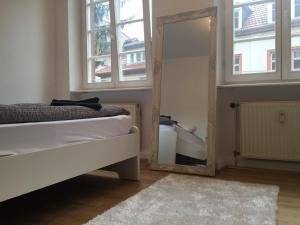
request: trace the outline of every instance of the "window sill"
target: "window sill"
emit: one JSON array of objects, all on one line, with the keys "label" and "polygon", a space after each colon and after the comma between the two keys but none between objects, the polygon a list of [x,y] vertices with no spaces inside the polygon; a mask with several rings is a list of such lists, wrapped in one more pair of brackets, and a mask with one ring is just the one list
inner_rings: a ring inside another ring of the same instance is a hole
[{"label": "window sill", "polygon": [[70,93],[73,94],[88,93],[105,92],[114,92],[131,91],[141,91],[152,90],[152,87],[138,87],[136,88],[118,88],[96,89],[87,89],[75,90],[71,90]]},{"label": "window sill", "polygon": [[256,87],[273,86],[295,86],[300,85],[300,81],[283,81],[279,82],[269,82],[261,83],[263,82],[257,83],[235,83],[227,84],[217,85],[218,88],[231,88],[248,87]]}]

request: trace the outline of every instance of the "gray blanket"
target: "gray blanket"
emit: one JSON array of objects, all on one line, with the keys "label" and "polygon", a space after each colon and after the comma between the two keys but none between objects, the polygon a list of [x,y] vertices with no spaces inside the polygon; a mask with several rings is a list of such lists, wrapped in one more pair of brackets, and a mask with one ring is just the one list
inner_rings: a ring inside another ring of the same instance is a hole
[{"label": "gray blanket", "polygon": [[0,124],[22,123],[35,122],[57,121],[66,120],[83,119],[103,117],[108,117],[122,115],[129,115],[129,112],[122,108],[113,106],[105,106],[99,111],[85,107],[81,106],[51,106],[44,104],[25,104],[3,105],[0,104]]}]

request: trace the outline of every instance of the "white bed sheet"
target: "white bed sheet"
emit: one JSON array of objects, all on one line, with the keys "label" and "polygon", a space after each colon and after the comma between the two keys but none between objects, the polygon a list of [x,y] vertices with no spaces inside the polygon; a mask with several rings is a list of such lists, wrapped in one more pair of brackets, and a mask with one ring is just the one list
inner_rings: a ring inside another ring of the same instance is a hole
[{"label": "white bed sheet", "polygon": [[72,120],[48,122],[30,123],[0,125],[0,157],[12,155],[25,154],[38,151],[47,150],[45,149],[60,147],[65,145],[85,142],[109,138],[118,136],[128,134],[132,125],[132,121],[131,116],[120,115],[120,116],[88,119]]}]

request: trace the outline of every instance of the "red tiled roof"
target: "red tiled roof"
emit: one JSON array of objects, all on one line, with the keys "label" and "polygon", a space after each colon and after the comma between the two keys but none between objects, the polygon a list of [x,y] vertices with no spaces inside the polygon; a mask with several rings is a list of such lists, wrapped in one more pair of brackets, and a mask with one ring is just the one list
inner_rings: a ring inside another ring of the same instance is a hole
[{"label": "red tiled roof", "polygon": [[104,67],[99,67],[95,69],[95,74],[97,74],[110,73],[111,71],[111,66],[108,66]]},{"label": "red tiled roof", "polygon": [[246,13],[246,9],[244,8],[248,7],[249,13],[247,17],[243,17],[246,19],[243,22],[242,30],[243,29],[248,29],[257,28],[266,25],[268,25],[268,3],[257,3],[259,4],[255,4],[247,6],[243,6],[243,13]]},{"label": "red tiled roof", "polygon": [[[138,63],[134,64],[129,64],[123,65],[123,70],[128,70],[141,69],[145,68],[145,63]],[[111,71],[111,66],[108,66],[104,67],[99,67],[95,69],[95,74],[99,74],[110,73]]]},{"label": "red tiled roof", "polygon": [[135,63],[137,64],[132,64],[124,65],[123,69],[127,70],[132,69],[141,69],[145,68],[145,63]]}]

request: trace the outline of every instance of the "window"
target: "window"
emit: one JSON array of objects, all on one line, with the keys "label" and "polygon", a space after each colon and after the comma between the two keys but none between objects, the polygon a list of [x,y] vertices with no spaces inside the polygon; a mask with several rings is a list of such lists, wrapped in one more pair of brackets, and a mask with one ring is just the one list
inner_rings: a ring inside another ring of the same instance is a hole
[{"label": "window", "polygon": [[[150,37],[149,0],[85,0],[86,14],[86,25],[85,29],[86,37],[86,60],[87,70],[85,86],[95,88],[109,88],[147,86],[151,86]],[[145,61],[140,59],[142,54],[145,54]]]},{"label": "window", "polygon": [[234,28],[237,29],[241,29],[242,27],[242,8],[235,8],[234,11]]},{"label": "window", "polygon": [[[227,83],[260,82],[267,82],[274,81],[278,82],[285,81],[300,81],[300,0],[229,0],[225,2],[226,14],[225,53],[225,73]],[[242,21],[240,29],[236,29],[237,17],[237,11],[242,9]],[[242,54],[242,69],[238,69],[237,55]],[[287,11],[291,15],[286,15]]]},{"label": "window", "polygon": [[134,63],[134,54],[132,52],[130,55],[130,63]]},{"label": "window", "polygon": [[270,4],[269,2],[268,13],[268,22],[270,23],[274,23],[276,19],[276,6],[275,2],[271,2]]},{"label": "window", "polygon": [[[268,73],[267,65],[265,61],[260,58],[265,56],[266,50],[271,48],[276,50],[276,38],[275,25],[271,25],[266,22],[266,18],[268,18],[267,8],[268,6],[265,1],[239,0],[234,0],[234,7],[237,6],[239,10],[242,6],[244,11],[245,21],[242,25],[242,30],[235,30],[233,35],[233,52],[235,56],[238,52],[244,55],[244,67],[242,72],[237,75],[250,74],[257,74]],[[275,5],[275,1],[273,1],[271,5]],[[274,18],[276,24],[276,18]]]},{"label": "window", "polygon": [[276,52],[273,50],[268,50],[267,55],[267,61],[268,67],[268,71],[272,72],[276,71]]},{"label": "window", "polygon": [[142,61],[145,61],[145,52],[142,52]]},{"label": "window", "polygon": [[292,50],[292,70],[295,71],[300,71],[300,47],[296,47],[298,48]]},{"label": "window", "polygon": [[[281,9],[281,0],[228,0],[226,3],[226,24],[231,24],[226,29],[226,82],[234,82],[263,81],[268,80],[280,80],[281,68],[280,62],[281,58],[281,18],[277,19],[277,14],[278,16]],[[242,69],[240,69],[238,74],[236,59],[238,54],[242,54]],[[237,30],[237,12],[241,11],[239,26],[241,26]],[[266,59],[266,53],[271,49],[268,61]]]},{"label": "window", "polygon": [[137,53],[136,54],[137,62],[141,62],[141,53],[139,52]]},{"label": "window", "polygon": [[293,19],[295,18],[299,18],[300,16],[300,0],[291,0],[291,15]]},{"label": "window", "polygon": [[234,58],[234,62],[233,67],[234,74],[238,74],[242,73],[242,54],[236,54]]}]

